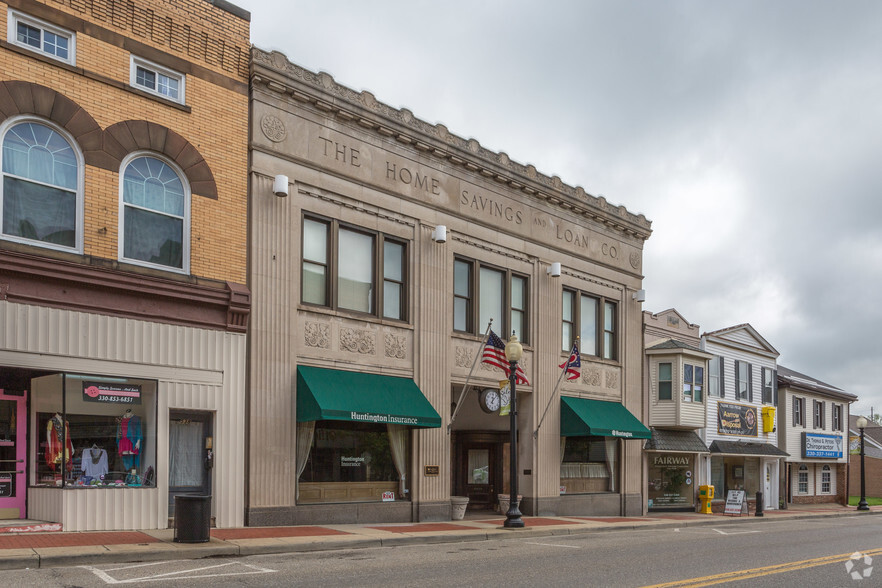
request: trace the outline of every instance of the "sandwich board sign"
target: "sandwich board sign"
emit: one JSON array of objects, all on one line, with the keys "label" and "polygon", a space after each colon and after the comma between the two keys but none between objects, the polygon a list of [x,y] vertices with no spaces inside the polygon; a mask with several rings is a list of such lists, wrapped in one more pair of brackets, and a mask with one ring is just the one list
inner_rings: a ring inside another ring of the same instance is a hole
[{"label": "sandwich board sign", "polygon": [[725,508],[725,515],[736,515],[747,514],[747,504],[745,500],[745,490],[728,490]]}]

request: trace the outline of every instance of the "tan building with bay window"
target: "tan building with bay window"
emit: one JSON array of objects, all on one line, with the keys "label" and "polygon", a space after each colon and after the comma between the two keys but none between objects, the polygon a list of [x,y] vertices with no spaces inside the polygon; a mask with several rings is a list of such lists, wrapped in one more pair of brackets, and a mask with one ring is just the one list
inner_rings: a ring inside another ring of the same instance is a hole
[{"label": "tan building with bay window", "polygon": [[167,528],[177,494],[211,495],[210,514],[219,528],[244,524],[245,483],[245,356],[250,297],[246,283],[247,146],[249,14],[225,2],[165,0],[106,3],[9,0],[0,4],[0,28],[5,35],[0,51],[0,139],[3,177],[0,191],[0,520],[30,519],[55,524],[64,531]]},{"label": "tan building with bay window", "polygon": [[[514,330],[526,349],[521,363],[529,384],[518,385],[518,485],[525,514],[640,514],[642,510],[642,442],[648,437],[641,398],[642,316],[640,299],[643,242],[651,235],[649,221],[496,152],[378,101],[369,91],[355,92],[326,75],[299,68],[280,53],[253,49],[252,66],[249,285],[255,298],[250,334],[248,524],[278,524],[321,522],[443,520],[451,516],[451,495],[469,496],[471,509],[490,510],[508,489],[509,417],[499,416],[501,369],[477,361],[488,324],[504,340]],[[578,376],[556,387],[576,335],[581,335],[582,359]]]}]

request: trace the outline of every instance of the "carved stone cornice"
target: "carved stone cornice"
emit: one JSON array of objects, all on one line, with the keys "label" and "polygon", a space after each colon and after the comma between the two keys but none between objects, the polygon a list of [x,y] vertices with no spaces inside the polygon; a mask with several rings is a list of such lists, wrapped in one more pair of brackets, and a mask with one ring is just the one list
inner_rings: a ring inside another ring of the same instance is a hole
[{"label": "carved stone cornice", "polygon": [[288,97],[349,123],[353,123],[387,138],[391,138],[428,156],[444,160],[445,165],[453,164],[566,211],[571,215],[578,215],[630,236],[645,240],[651,235],[651,223],[644,215],[631,213],[625,207],[611,204],[602,196],[589,195],[583,188],[566,185],[558,176],[547,176],[538,172],[534,166],[513,162],[504,151],[497,153],[483,147],[474,139],[466,139],[453,134],[442,124],[433,125],[417,118],[407,108],[397,109],[380,102],[368,91],[358,92],[335,82],[332,76],[324,72],[314,73],[290,62],[284,54],[276,51],[268,52],[252,46],[251,83],[253,88],[262,87],[271,92]]},{"label": "carved stone cornice", "polygon": [[0,300],[163,323],[243,333],[247,331],[251,305],[250,291],[245,285],[228,282],[213,283],[182,281],[124,271],[117,268],[98,267],[77,262],[0,249]]}]

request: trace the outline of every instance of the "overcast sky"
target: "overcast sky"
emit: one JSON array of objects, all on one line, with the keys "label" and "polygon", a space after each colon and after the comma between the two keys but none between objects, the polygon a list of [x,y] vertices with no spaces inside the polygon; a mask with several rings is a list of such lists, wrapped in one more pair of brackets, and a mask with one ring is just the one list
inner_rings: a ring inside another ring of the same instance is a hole
[{"label": "overcast sky", "polygon": [[651,219],[653,234],[645,244],[646,310],[657,312],[673,307],[704,332],[748,322],[780,352],[779,363],[860,396],[851,412],[882,411],[882,224],[882,3],[874,1],[714,1],[544,0],[540,1],[232,0],[252,13],[251,41],[261,49],[282,51],[291,61],[310,70],[329,72],[341,85],[372,92],[382,103],[410,109],[414,115],[524,163]]}]

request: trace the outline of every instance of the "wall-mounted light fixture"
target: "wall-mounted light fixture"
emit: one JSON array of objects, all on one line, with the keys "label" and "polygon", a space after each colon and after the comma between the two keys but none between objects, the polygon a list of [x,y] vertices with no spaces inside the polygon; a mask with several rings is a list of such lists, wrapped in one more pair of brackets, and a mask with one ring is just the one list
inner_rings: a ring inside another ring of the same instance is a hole
[{"label": "wall-mounted light fixture", "polygon": [[636,300],[636,301],[641,303],[646,301],[646,293],[645,289],[641,289],[636,291],[632,294],[632,299]]},{"label": "wall-mounted light fixture", "polygon": [[278,197],[287,197],[289,192],[288,177],[285,175],[277,175],[274,177],[273,188],[273,193]]},{"label": "wall-mounted light fixture", "polygon": [[447,227],[444,225],[439,225],[432,231],[431,238],[434,242],[441,243],[445,243],[447,239]]},{"label": "wall-mounted light fixture", "polygon": [[552,277],[561,277],[561,262],[554,262],[550,264],[547,270],[547,274]]}]

